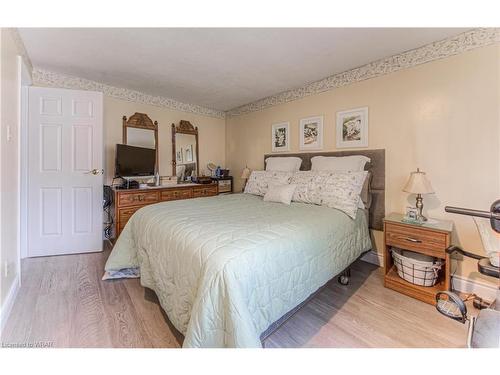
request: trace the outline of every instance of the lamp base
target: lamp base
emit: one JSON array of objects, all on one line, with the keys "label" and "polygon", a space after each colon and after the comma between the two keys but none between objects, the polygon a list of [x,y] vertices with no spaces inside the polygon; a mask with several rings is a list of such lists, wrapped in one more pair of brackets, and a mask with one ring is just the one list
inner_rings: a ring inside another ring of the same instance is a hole
[{"label": "lamp base", "polygon": [[422,212],[423,210],[423,199],[421,194],[417,194],[416,200],[417,216],[417,220],[423,222],[425,222],[429,220],[424,216]]},{"label": "lamp base", "polygon": [[428,218],[422,215],[418,216],[417,214],[417,220],[423,222],[427,222],[428,220]]}]

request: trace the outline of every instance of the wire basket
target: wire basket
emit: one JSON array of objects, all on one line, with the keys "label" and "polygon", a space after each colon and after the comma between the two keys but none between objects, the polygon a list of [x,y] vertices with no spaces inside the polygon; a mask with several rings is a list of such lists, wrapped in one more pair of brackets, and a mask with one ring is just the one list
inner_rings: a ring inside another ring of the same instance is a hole
[{"label": "wire basket", "polygon": [[435,285],[438,279],[439,271],[443,264],[441,260],[425,261],[419,260],[403,255],[401,249],[396,248],[392,248],[392,255],[395,266],[396,266],[398,275],[405,280],[413,284],[429,287]]}]

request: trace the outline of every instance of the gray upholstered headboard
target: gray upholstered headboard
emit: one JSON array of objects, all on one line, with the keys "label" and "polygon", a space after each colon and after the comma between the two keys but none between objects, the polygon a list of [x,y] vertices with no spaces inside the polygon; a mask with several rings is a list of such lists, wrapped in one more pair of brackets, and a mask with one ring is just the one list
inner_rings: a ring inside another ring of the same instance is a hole
[{"label": "gray upholstered headboard", "polygon": [[385,215],[385,149],[377,149],[375,150],[362,150],[344,151],[324,152],[304,153],[268,154],[264,155],[264,160],[269,157],[284,156],[294,156],[302,159],[301,170],[311,170],[311,158],[315,156],[338,156],[363,155],[370,158],[371,162],[366,164],[365,169],[371,171],[372,175],[371,189],[372,195],[372,202],[369,211],[369,227],[376,230],[383,230],[383,219]]}]

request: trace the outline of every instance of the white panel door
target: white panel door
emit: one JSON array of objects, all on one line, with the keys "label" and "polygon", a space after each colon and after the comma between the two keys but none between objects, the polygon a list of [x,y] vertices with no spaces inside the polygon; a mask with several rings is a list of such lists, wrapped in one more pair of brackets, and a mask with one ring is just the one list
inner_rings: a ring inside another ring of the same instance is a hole
[{"label": "white panel door", "polygon": [[103,150],[102,109],[102,94],[96,92],[34,87],[29,87],[28,168],[28,257],[102,251]]}]

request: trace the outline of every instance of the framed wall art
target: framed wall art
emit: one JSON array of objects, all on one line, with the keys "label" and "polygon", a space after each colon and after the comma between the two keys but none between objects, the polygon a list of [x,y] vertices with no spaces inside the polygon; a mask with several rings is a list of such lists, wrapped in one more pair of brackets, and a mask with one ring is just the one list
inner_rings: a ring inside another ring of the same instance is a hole
[{"label": "framed wall art", "polygon": [[285,122],[281,123],[277,123],[272,125],[272,152],[281,152],[290,150],[290,129],[289,122]]},{"label": "framed wall art", "polygon": [[336,129],[336,148],[345,148],[368,147],[368,107],[354,109],[345,111],[337,112]]},{"label": "framed wall art", "polygon": [[323,148],[323,116],[315,116],[317,117],[312,117],[301,119],[299,127],[300,134],[300,141],[299,148],[302,150],[319,150]]}]

